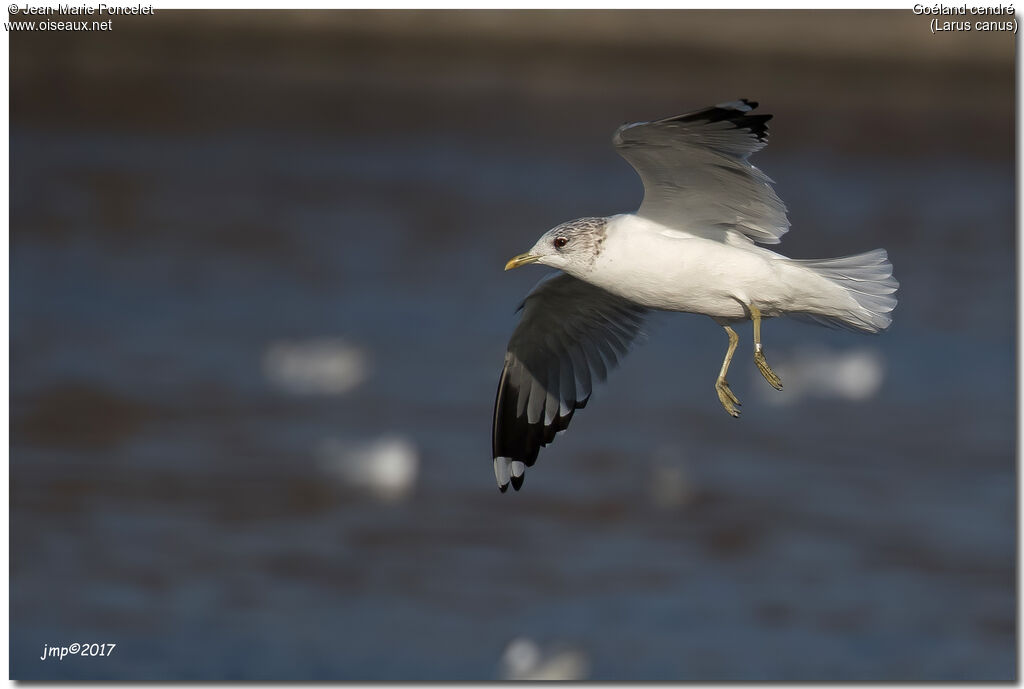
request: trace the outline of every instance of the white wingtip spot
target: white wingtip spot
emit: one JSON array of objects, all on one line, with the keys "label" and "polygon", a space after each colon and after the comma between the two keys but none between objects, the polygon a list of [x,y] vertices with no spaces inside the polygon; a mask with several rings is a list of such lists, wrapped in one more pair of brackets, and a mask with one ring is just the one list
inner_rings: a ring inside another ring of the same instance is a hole
[{"label": "white wingtip spot", "polygon": [[511,475],[510,465],[514,464],[510,459],[503,457],[494,458],[494,470],[496,479],[499,487],[506,486],[510,481]]},{"label": "white wingtip spot", "polygon": [[511,476],[517,478],[521,477],[524,473],[526,468],[525,464],[521,461],[516,460],[511,462],[509,466],[511,472]]},{"label": "white wingtip spot", "polygon": [[750,112],[753,108],[745,102],[741,100],[733,101],[716,104],[715,107],[723,109],[737,110],[743,112]]}]

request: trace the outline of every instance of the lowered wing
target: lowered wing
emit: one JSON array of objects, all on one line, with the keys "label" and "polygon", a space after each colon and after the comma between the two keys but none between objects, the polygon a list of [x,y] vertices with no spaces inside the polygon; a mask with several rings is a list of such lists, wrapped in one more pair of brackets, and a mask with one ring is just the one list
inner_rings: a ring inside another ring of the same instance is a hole
[{"label": "lowered wing", "polygon": [[526,467],[534,465],[540,448],[553,440],[556,433],[567,428],[575,411],[585,406],[591,394],[594,380],[602,381],[627,352],[640,330],[645,312],[640,306],[566,274],[559,274],[540,282],[525,299],[521,307],[523,315],[509,342],[497,392],[492,431],[492,443],[495,475],[502,493],[510,482],[517,491],[521,485]]}]

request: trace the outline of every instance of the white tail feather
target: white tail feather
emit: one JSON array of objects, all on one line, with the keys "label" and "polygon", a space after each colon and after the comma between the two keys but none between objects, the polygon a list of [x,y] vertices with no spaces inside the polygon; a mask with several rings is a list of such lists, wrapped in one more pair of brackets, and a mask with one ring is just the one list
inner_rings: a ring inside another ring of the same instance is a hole
[{"label": "white tail feather", "polygon": [[893,269],[885,249],[876,249],[862,254],[830,259],[795,261],[803,266],[812,270],[844,290],[856,304],[849,308],[826,314],[813,313],[793,314],[832,327],[841,327],[867,333],[878,333],[888,328],[892,321],[890,314],[898,303],[895,293],[900,283],[893,277]]}]

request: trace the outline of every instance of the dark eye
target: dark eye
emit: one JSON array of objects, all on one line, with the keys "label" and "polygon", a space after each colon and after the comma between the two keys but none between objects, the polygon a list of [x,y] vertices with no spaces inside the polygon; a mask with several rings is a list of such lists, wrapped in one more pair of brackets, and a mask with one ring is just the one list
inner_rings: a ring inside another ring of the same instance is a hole
[{"label": "dark eye", "polygon": [[559,249],[563,248],[567,244],[569,240],[565,237],[557,237],[554,241],[554,246]]}]

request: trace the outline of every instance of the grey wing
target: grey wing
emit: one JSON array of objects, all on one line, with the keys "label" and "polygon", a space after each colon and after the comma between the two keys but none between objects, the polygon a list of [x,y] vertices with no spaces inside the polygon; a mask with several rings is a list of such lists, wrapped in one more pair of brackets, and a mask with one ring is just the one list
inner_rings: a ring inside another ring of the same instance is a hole
[{"label": "grey wing", "polygon": [[640,306],[566,274],[559,274],[540,282],[521,304],[522,317],[509,342],[496,396],[492,430],[492,445],[495,473],[499,488],[504,493],[510,482],[517,491],[521,485],[526,467],[535,463],[540,447],[552,442],[556,433],[567,428],[575,411],[585,406],[591,394],[594,380],[602,381],[627,352],[640,330],[645,312]]},{"label": "grey wing", "polygon": [[758,103],[744,99],[663,120],[625,125],[615,132],[613,142],[617,150],[634,168],[642,179],[645,195],[637,214],[673,228],[678,228],[721,240],[732,238],[768,244],[778,243],[789,227],[786,208],[771,186],[771,179],[748,161],[749,156],[767,144],[767,122],[772,115],[750,115]]}]

